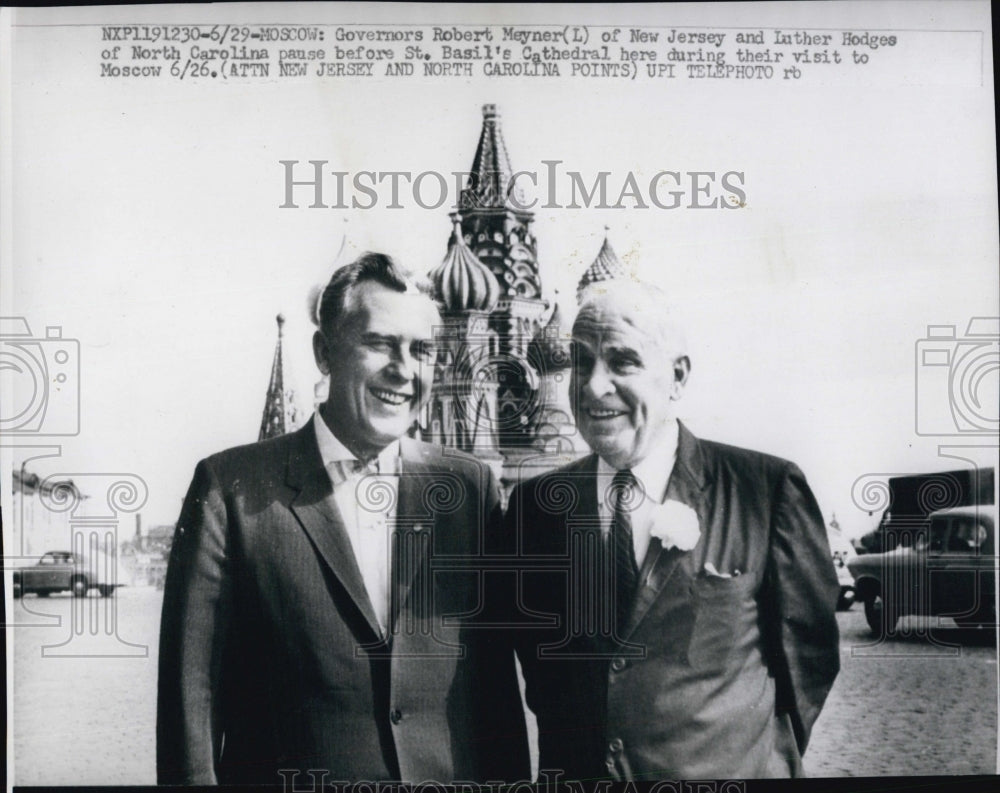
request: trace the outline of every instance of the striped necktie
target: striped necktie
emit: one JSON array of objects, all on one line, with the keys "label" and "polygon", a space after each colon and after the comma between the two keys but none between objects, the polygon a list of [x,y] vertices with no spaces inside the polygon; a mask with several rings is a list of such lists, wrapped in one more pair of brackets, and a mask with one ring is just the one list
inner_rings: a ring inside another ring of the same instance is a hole
[{"label": "striped necktie", "polygon": [[637,491],[637,482],[631,470],[626,469],[617,472],[612,481],[612,486],[615,497],[615,507],[612,519],[610,537],[613,560],[616,623],[614,632],[615,638],[624,639],[625,628],[638,585],[639,571],[635,556],[633,540],[631,511],[635,506]]}]

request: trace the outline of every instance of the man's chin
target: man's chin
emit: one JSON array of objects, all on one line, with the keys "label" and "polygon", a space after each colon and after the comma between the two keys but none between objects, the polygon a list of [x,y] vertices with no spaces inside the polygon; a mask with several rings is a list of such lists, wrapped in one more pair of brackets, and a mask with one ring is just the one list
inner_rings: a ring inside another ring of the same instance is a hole
[{"label": "man's chin", "polygon": [[609,436],[605,437],[600,434],[591,433],[589,437],[584,433],[584,438],[593,452],[597,454],[612,467],[621,468],[627,467],[632,455],[632,448],[615,442],[616,438]]},{"label": "man's chin", "polygon": [[408,415],[382,418],[370,421],[371,439],[382,447],[386,446],[406,434],[416,418]]}]

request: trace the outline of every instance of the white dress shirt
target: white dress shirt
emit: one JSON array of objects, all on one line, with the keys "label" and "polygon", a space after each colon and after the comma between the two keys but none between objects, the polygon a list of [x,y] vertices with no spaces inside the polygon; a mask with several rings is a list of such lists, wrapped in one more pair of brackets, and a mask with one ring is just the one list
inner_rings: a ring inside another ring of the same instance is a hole
[{"label": "white dress shirt", "polygon": [[[679,424],[673,419],[664,429],[663,437],[653,445],[649,455],[630,470],[640,484],[644,497],[631,512],[633,544],[637,564],[641,570],[650,543],[652,523],[651,514],[653,506],[662,504],[665,499],[667,486],[675,463],[679,433]],[[615,503],[610,489],[616,470],[599,457],[596,484],[599,515],[602,531],[606,535],[610,532]]]},{"label": "white dress shirt", "polygon": [[314,423],[320,454],[333,486],[333,497],[345,525],[372,607],[384,634],[389,623],[391,542],[398,491],[398,477],[400,470],[400,445],[398,439],[386,447],[366,469],[356,470],[358,458],[337,439],[317,410],[314,416]]}]

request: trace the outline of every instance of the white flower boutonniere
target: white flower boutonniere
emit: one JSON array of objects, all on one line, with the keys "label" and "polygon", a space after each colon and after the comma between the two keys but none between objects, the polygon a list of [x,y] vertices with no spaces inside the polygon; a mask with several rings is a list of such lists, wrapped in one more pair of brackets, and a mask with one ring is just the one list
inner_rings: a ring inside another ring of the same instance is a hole
[{"label": "white flower boutonniere", "polygon": [[675,547],[682,551],[689,551],[695,547],[701,534],[697,513],[687,505],[674,499],[669,499],[661,505],[654,506],[651,515],[650,536],[659,539],[664,550]]}]

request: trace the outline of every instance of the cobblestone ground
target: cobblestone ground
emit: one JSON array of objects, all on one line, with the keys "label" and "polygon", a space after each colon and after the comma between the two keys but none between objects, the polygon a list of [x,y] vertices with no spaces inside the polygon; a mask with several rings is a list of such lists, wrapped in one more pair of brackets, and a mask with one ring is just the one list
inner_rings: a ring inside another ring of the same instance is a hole
[{"label": "cobblestone ground", "polygon": [[861,605],[837,615],[841,633],[841,671],[814,729],[804,765],[811,776],[953,775],[997,773],[997,654],[992,632],[957,628],[949,618],[903,618],[897,627],[900,637],[875,643],[867,627]]},{"label": "cobblestone ground", "polygon": [[[155,783],[155,719],[156,651],[161,593],[151,589],[122,589],[111,602],[94,597],[81,602],[65,596],[29,597],[13,605],[13,695],[14,783],[21,785],[142,785]],[[910,636],[873,646],[859,606],[838,616],[842,635],[842,671],[814,731],[805,762],[810,773],[816,776],[995,773],[997,766],[997,670],[995,645],[977,633],[946,627],[926,635],[926,624],[909,618],[901,624]],[[89,638],[91,624],[101,631],[109,624],[106,608],[115,604],[119,641],[103,632],[101,640]],[[72,609],[82,608],[82,635],[73,636]],[[98,657],[107,653],[139,653],[138,657]],[[59,652],[77,654],[69,657],[49,657]]]}]

